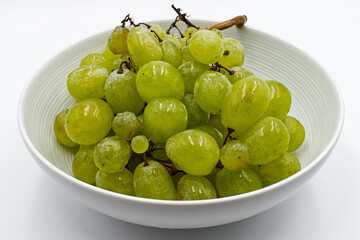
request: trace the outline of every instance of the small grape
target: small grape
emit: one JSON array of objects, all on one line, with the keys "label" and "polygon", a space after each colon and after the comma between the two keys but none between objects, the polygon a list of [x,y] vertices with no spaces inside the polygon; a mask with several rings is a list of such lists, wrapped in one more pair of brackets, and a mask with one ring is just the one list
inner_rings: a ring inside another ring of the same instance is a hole
[{"label": "small grape", "polygon": [[131,112],[121,112],[123,113],[118,113],[113,120],[112,127],[115,133],[118,138],[124,140],[129,141],[135,136],[140,134],[141,130],[141,126],[139,121],[135,114]]},{"label": "small grape", "polygon": [[149,140],[145,137],[147,136],[141,135],[137,135],[139,136],[135,136],[131,141],[131,149],[136,153],[140,154],[145,152],[149,147]]},{"label": "small grape", "polygon": [[244,48],[242,44],[237,40],[233,38],[225,38],[224,40],[223,38],[224,49],[223,53],[221,57],[218,62],[219,62],[219,64],[226,68],[229,68],[235,66],[242,66],[244,62],[244,56],[245,56],[244,52]]},{"label": "small grape", "polygon": [[174,42],[167,40],[163,40],[160,44],[160,46],[162,50],[162,61],[167,62],[174,66],[176,68],[178,68],[182,63],[182,58],[181,53],[179,49]]},{"label": "small grape", "polygon": [[72,171],[74,175],[74,177],[84,182],[91,184],[95,184],[95,177],[98,170],[94,162],[94,150],[96,145],[92,145],[88,146],[82,145],[79,149],[74,158],[72,165]]},{"label": "small grape", "polygon": [[188,123],[187,128],[193,128],[193,127],[206,124],[209,120],[210,114],[202,110],[198,105],[193,94],[187,93],[186,93],[182,101],[186,108],[188,113]]},{"label": "small grape", "polygon": [[106,68],[108,72],[111,72],[113,70],[112,63],[113,61],[106,58],[103,54],[99,53],[93,53],[86,56],[81,60],[80,65],[80,66],[91,65],[97,65]]},{"label": "small grape", "polygon": [[195,60],[189,60],[181,65],[178,69],[178,70],[182,77],[184,82],[185,88],[185,92],[190,93],[194,93],[194,86],[197,79],[200,75],[206,71],[210,70],[210,69],[209,65],[203,64],[200,63]]},{"label": "small grape", "polygon": [[127,27],[117,26],[113,31],[110,36],[108,40],[108,46],[111,51],[115,54],[122,54],[128,51],[127,40],[129,32],[129,29],[125,28]]},{"label": "small grape", "polygon": [[177,188],[177,199],[180,200],[196,200],[215,199],[217,196],[216,191],[214,187],[210,181],[205,177],[203,176],[195,176],[188,174],[186,174],[179,180]]},{"label": "small grape", "polygon": [[58,142],[59,142],[63,145],[69,147],[76,147],[80,145],[76,143],[69,138],[66,133],[65,128],[65,118],[68,111],[68,109],[63,109],[55,118],[53,127],[54,131],[54,132]]},{"label": "small grape", "polygon": [[200,29],[198,29],[194,27],[188,27],[185,29],[184,36],[185,34],[185,38],[190,39],[194,33],[198,31]]},{"label": "small grape", "polygon": [[289,147],[288,151],[291,152],[295,151],[296,150],[303,144],[305,137],[305,129],[301,123],[295,118],[290,116],[287,116],[283,121],[288,130],[288,131],[290,135]]},{"label": "small grape", "polygon": [[282,120],[286,117],[290,109],[291,103],[291,96],[290,92],[286,86],[279,82],[275,81],[266,81],[266,82],[269,87],[271,96],[269,105],[267,109],[263,115],[263,117],[268,116],[270,116],[278,118]]},{"label": "small grape", "polygon": [[248,164],[250,158],[249,147],[245,144],[238,140],[231,140],[224,145],[220,152],[220,160],[224,167],[232,171],[240,171],[244,169]]},{"label": "small grape", "polygon": [[133,174],[126,168],[118,172],[112,173],[108,173],[100,171],[97,172],[96,177],[96,186],[110,191],[119,193],[133,196],[135,195],[133,183]]}]

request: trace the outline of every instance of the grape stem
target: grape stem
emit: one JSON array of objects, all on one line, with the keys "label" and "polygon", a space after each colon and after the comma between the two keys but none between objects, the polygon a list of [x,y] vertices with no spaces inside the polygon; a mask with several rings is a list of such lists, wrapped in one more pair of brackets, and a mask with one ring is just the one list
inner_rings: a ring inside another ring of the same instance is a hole
[{"label": "grape stem", "polygon": [[212,25],[205,27],[204,29],[210,30],[214,29],[223,30],[229,28],[233,26],[235,26],[239,28],[243,26],[247,21],[247,19],[246,15],[240,15],[226,21],[222,22]]},{"label": "grape stem", "polygon": [[[234,75],[235,72],[232,70],[230,70],[221,65],[217,62],[215,63],[214,63],[210,69],[216,71],[220,72],[220,70],[221,68],[227,71],[230,75]],[[224,56],[225,54],[225,53],[227,50],[224,52]]]},{"label": "grape stem", "polygon": [[157,33],[153,30],[150,30],[150,32],[154,33],[158,39],[160,43],[164,40],[162,39],[161,39]]},{"label": "grape stem", "polygon": [[131,26],[137,27],[141,25],[141,24],[147,26],[145,27],[149,28],[152,26],[146,23],[140,22],[142,23],[135,24],[135,23],[131,17],[130,19],[130,14],[129,14],[127,15],[126,15],[124,19],[123,19],[121,23],[123,24],[120,26],[125,27],[125,24],[128,22],[130,22],[130,26],[133,25]]},{"label": "grape stem", "polygon": [[224,146],[229,138],[232,139],[230,135],[236,130],[229,128],[228,127],[228,131],[227,135],[224,140],[223,144]]}]

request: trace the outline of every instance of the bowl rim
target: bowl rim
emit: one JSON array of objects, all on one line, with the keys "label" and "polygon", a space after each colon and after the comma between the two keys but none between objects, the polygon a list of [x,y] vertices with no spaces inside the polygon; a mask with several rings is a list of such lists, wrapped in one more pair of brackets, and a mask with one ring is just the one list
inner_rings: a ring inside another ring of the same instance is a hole
[{"label": "bowl rim", "polygon": [[[263,195],[275,189],[280,189],[293,182],[299,177],[306,174],[315,166],[321,163],[331,151],[334,147],[340,136],[343,127],[345,114],[344,100],[339,85],[335,80],[331,72],[319,61],[310,54],[275,35],[262,30],[261,31],[247,24],[243,28],[265,36],[289,47],[294,51],[308,59],[313,64],[317,66],[328,78],[337,96],[339,107],[339,119],[335,130],[329,142],[326,146],[316,158],[298,172],[291,176],[279,182],[263,188],[250,192],[233,196],[204,200],[191,200],[185,201],[152,199],[126,195],[109,191],[86,183],[79,180],[59,169],[45,158],[36,148],[32,143],[25,128],[24,115],[24,100],[28,94],[28,90],[43,70],[47,68],[50,63],[62,54],[70,49],[82,44],[90,39],[98,37],[110,32],[112,30],[107,30],[87,37],[81,40],[67,46],[59,51],[36,70],[26,82],[22,90],[18,103],[17,114],[18,125],[21,135],[28,150],[36,156],[35,161],[43,167],[45,167],[53,173],[70,183],[75,184],[84,190],[93,192],[96,194],[120,200],[143,204],[168,206],[175,207],[183,206],[214,205],[222,203],[226,203],[254,198],[260,195]],[[163,23],[173,21],[169,19],[150,20],[149,23]],[[216,21],[199,19],[192,19],[192,22],[206,22],[212,24]]]}]

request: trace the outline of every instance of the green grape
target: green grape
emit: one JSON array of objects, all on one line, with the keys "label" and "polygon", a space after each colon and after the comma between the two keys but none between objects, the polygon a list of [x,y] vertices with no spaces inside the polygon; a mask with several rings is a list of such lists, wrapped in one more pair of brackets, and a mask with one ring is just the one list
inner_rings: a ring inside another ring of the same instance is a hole
[{"label": "green grape", "polygon": [[290,136],[286,127],[282,121],[276,118],[272,117],[264,117],[256,123],[247,131],[241,136],[241,140],[249,147],[250,157],[249,164],[254,165],[259,165],[269,163],[283,154],[288,150]]},{"label": "green grape", "polygon": [[72,165],[72,170],[74,177],[80,180],[89,184],[95,184],[95,177],[98,170],[94,162],[94,150],[96,145],[92,145],[88,146],[82,145],[79,149],[74,158]]},{"label": "green grape", "polygon": [[269,104],[270,100],[270,91],[268,85],[263,81],[257,78],[253,77],[248,77],[237,82],[233,85],[231,89],[224,98],[221,111],[221,120],[224,126],[228,127],[233,129],[239,133],[243,133],[245,131],[257,121],[258,121],[266,110]]},{"label": "green grape", "polygon": [[[130,57],[129,53],[125,52],[127,53],[122,54],[120,58],[115,59],[112,64],[112,66],[114,70],[118,70],[120,68],[120,64],[125,61],[128,62],[129,65],[134,66],[131,64]],[[124,63],[122,66],[122,69],[129,69]]]},{"label": "green grape", "polygon": [[171,176],[175,187],[176,190],[177,188],[177,187],[179,180],[187,173],[180,171],[177,172],[173,175]]},{"label": "green grape", "polygon": [[106,136],[110,131],[114,114],[108,104],[104,101],[100,99],[94,98],[88,98],[90,99],[85,99],[78,102],[73,106],[70,109],[66,115],[65,120],[65,130],[70,139],[75,142],[81,145],[89,145],[94,144],[98,142]]},{"label": "green grape", "polygon": [[172,98],[156,98],[148,103],[144,111],[144,120],[143,125],[145,134],[152,142],[157,143],[164,143],[171,136],[177,133],[186,129],[188,120],[188,115],[185,107],[183,103],[176,99]]},{"label": "green grape", "polygon": [[202,29],[194,33],[189,41],[189,45],[190,51],[194,58],[201,63],[208,64],[212,64],[219,61],[223,53],[224,49],[222,40],[216,32],[210,30],[206,30]]},{"label": "green grape", "polygon": [[122,140],[115,136],[105,138],[99,142],[95,148],[94,157],[94,161],[96,165],[100,171],[108,173],[112,173],[120,171],[124,169],[128,162],[131,154],[131,150],[128,142]]},{"label": "green grape", "polygon": [[204,111],[198,106],[194,97],[193,95],[194,94],[186,93],[182,101],[186,108],[188,113],[188,123],[187,128],[193,128],[193,127],[206,124],[209,120],[210,114]]},{"label": "green grape", "polygon": [[100,66],[96,65],[84,65],[86,66],[81,66],[72,71],[68,76],[67,83],[67,87],[70,94],[73,97],[77,100],[80,100],[88,98],[103,98],[105,94],[104,89],[104,85],[106,80],[109,75],[108,71],[104,68]]},{"label": "green grape", "polygon": [[214,187],[210,181],[205,177],[203,176],[195,176],[188,174],[186,174],[179,180],[177,188],[177,199],[180,200],[196,200],[215,199],[217,196],[216,191]]},{"label": "green grape", "polygon": [[248,164],[250,158],[249,147],[245,144],[238,140],[231,140],[226,143],[223,147],[220,152],[220,160],[224,167],[232,171],[240,171],[244,169]]},{"label": "green grape", "polygon": [[290,153],[286,152],[278,158],[274,160],[269,163],[262,165],[261,164],[260,171],[262,176],[271,183],[275,183],[287,178],[292,175],[301,170],[301,165],[299,161],[295,156]]},{"label": "green grape", "polygon": [[162,40],[168,40],[174,42],[176,46],[180,49],[181,49],[181,44],[178,38],[179,37],[177,37],[173,34],[166,34],[165,38]]},{"label": "green grape", "polygon": [[198,29],[194,27],[187,27],[184,33],[186,39],[190,39],[194,33],[198,31],[200,29]]},{"label": "green grape", "polygon": [[163,143],[156,143],[158,144],[154,144],[152,148],[151,155],[154,159],[169,162],[171,162],[167,155],[166,156],[165,148],[165,144]]},{"label": "green grape", "polygon": [[115,113],[118,113],[128,111],[132,112],[135,114],[139,114],[143,110],[145,102],[141,98],[137,91],[136,86],[136,74],[128,69],[124,69],[122,73],[117,73],[117,71],[112,72],[106,80],[104,89],[105,93],[105,97],[108,103]]},{"label": "green grape", "polygon": [[234,84],[238,81],[242,79],[250,76],[254,76],[254,74],[249,70],[243,67],[235,66],[232,67],[228,69],[235,72],[233,73],[235,74],[231,75],[226,71],[225,70],[225,74],[228,78],[231,83]]},{"label": "green grape", "polygon": [[177,165],[182,170],[189,174],[196,175],[208,175],[216,165],[219,159],[220,150],[216,142],[213,137],[203,131],[191,129],[176,134],[172,136],[166,141],[166,145],[165,147],[167,156],[171,159],[173,163]]},{"label": "green grape", "polygon": [[153,33],[155,35],[156,39],[158,39],[157,36],[161,39],[164,40],[166,36],[166,34],[164,30],[160,25],[156,24],[152,24],[150,28],[149,29],[150,31],[154,31],[156,34],[156,35]]},{"label": "green grape", "polygon": [[221,119],[221,115],[213,115],[211,114],[208,122],[207,125],[216,128],[223,136],[223,141],[224,141],[228,133],[228,129],[222,124]]},{"label": "green grape", "polygon": [[129,169],[133,174],[136,168],[139,164],[144,162],[143,156],[141,155],[133,155],[129,160],[127,166],[128,170]]},{"label": "green grape", "polygon": [[268,116],[270,116],[278,118],[282,120],[286,117],[290,109],[291,103],[291,96],[290,92],[286,86],[279,82],[275,81],[266,81],[266,82],[269,87],[271,96],[269,105],[267,109],[263,115],[263,117]]},{"label": "green grape", "polygon": [[129,32],[129,31],[126,27],[118,26],[113,30],[108,40],[108,46],[111,51],[115,54],[122,54],[128,51],[127,40]]},{"label": "green grape", "polygon": [[197,61],[196,60],[193,56],[190,51],[189,45],[184,45],[181,49],[181,54],[183,62],[193,61]]},{"label": "green grape", "polygon": [[58,142],[59,142],[63,145],[69,147],[76,147],[80,145],[76,143],[69,138],[66,133],[65,128],[65,118],[68,111],[68,109],[65,109],[61,111],[55,118],[53,127],[55,136],[56,136]]},{"label": "green grape", "polygon": [[110,191],[133,196],[135,195],[133,183],[133,174],[126,168],[118,172],[112,173],[108,173],[100,171],[97,172],[96,177],[96,186]]},{"label": "green grape", "polygon": [[211,136],[212,136],[217,143],[220,149],[223,145],[223,136],[220,132],[220,131],[213,127],[205,125],[201,125],[194,128],[195,129],[197,129],[209,134]]},{"label": "green grape", "polygon": [[143,163],[139,164],[135,170],[134,175],[134,183],[135,195],[138,197],[167,200],[176,200],[176,191],[171,177],[167,171],[165,167],[156,161],[149,160],[147,164]]},{"label": "green grape", "polygon": [[218,172],[219,170],[220,172],[220,168],[216,167],[214,167],[211,172],[211,173],[205,176],[213,185],[214,187],[216,186],[215,179],[216,175]]},{"label": "green grape", "polygon": [[187,43],[187,38],[183,37],[178,37],[178,39],[180,43],[180,48],[181,50],[183,46],[184,47]]},{"label": "green grape", "polygon": [[244,48],[242,44],[237,40],[233,38],[225,38],[224,40],[223,38],[224,49],[223,53],[221,57],[218,62],[219,62],[219,64],[226,68],[229,68],[235,66],[242,66],[244,62],[244,56],[245,56],[244,52]]},{"label": "green grape", "polygon": [[81,60],[80,65],[80,66],[93,65],[97,65],[106,68],[108,72],[111,72],[113,70],[112,65],[112,60],[110,60],[100,53],[93,53],[86,56]]},{"label": "green grape", "polygon": [[136,87],[141,98],[146,102],[150,102],[152,99],[162,97],[172,97],[182,101],[184,94],[184,83],[181,75],[175,67],[170,64],[166,62],[160,61],[154,61],[148,63],[141,67],[136,77]]},{"label": "green grape", "polygon": [[129,33],[127,39],[128,50],[129,54],[135,65],[142,65],[147,63],[153,61],[161,60],[162,56],[162,51],[159,45],[159,42],[155,39],[153,35],[148,29],[141,27],[134,27]]},{"label": "green grape", "polygon": [[174,42],[167,40],[163,40],[160,44],[160,46],[162,50],[162,61],[170,63],[172,65],[177,68],[181,65],[182,61],[182,58],[181,53],[179,49]]},{"label": "green grape", "polygon": [[213,114],[220,114],[223,101],[224,98],[231,88],[231,84],[224,74],[214,71],[206,71],[198,77],[195,83],[194,88],[194,96],[198,105],[202,109],[206,112]]},{"label": "green grape", "polygon": [[145,137],[147,136],[141,135],[137,135],[139,136],[135,136],[131,141],[131,149],[136,153],[140,154],[145,152],[149,147],[149,140]]},{"label": "green grape", "polygon": [[118,59],[123,55],[119,54],[114,54],[110,49],[106,43],[105,45],[102,49],[101,51],[102,55],[103,55],[109,60],[112,62],[117,59]]},{"label": "green grape", "polygon": [[185,92],[192,93],[194,92],[194,88],[195,82],[200,75],[206,71],[210,69],[209,65],[202,64],[198,62],[195,60],[191,60],[182,64],[178,69],[178,70],[181,75],[185,85]]},{"label": "green grape", "polygon": [[263,187],[262,183],[260,179],[256,173],[248,167],[241,171],[232,171],[225,168],[221,169],[216,175],[215,179],[216,187],[219,197],[225,197],[232,196],[249,192],[257,190]]},{"label": "green grape", "polygon": [[135,114],[131,112],[121,112],[123,113],[118,113],[113,120],[112,127],[113,130],[118,138],[124,140],[129,141],[135,136],[140,134],[141,130],[141,126],[139,121]]},{"label": "green grape", "polygon": [[305,130],[302,124],[295,118],[291,116],[287,116],[283,121],[288,130],[289,134],[290,134],[290,138],[288,151],[291,152],[295,151],[296,150],[303,144],[305,137]]},{"label": "green grape", "polygon": [[137,118],[140,124],[141,130],[140,131],[140,135],[144,135],[145,133],[144,134],[143,123],[143,114],[139,114],[138,116],[137,114]]},{"label": "green grape", "polygon": [[218,34],[218,35],[221,39],[223,37],[222,34],[221,30],[220,30],[216,28],[210,30],[214,32],[217,34]]}]

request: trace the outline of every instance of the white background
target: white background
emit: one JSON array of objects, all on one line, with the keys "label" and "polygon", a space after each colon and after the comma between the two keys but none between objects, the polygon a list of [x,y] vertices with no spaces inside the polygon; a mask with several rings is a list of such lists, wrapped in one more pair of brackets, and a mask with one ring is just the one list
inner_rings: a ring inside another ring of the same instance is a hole
[{"label": "white background", "polygon": [[[242,0],[227,1],[223,0],[213,1],[144,1],[137,0],[119,1],[70,0],[56,1],[34,0],[30,1],[0,0],[0,184],[0,239],[157,239],[277,239],[360,239],[360,165],[359,161],[360,137],[360,93],[360,2],[355,0],[327,1],[306,0],[248,1]],[[247,26],[269,33],[289,42],[308,53],[323,65],[339,84],[344,96],[346,107],[345,123],[342,134],[333,153],[319,173],[292,197],[266,212],[242,221],[222,226],[204,229],[186,230],[167,230],[144,227],[123,222],[98,213],[77,202],[41,171],[26,149],[17,127],[17,106],[19,97],[24,85],[43,64],[57,53],[74,43],[97,33],[114,28],[128,12],[138,21],[145,21],[157,19],[172,19],[176,16],[170,7],[172,3],[190,13],[192,19],[201,19],[222,21],[235,16],[244,14],[248,16]]]}]

